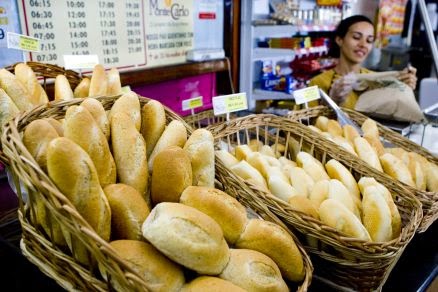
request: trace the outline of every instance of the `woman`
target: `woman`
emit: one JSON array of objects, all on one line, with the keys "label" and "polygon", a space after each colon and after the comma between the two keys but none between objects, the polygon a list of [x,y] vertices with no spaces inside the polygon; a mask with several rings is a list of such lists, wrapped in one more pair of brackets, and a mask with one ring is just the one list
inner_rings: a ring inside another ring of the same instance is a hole
[{"label": "woman", "polygon": [[[374,27],[370,19],[362,15],[355,15],[342,20],[339,24],[335,32],[333,55],[339,58],[338,62],[334,69],[328,70],[314,77],[310,82],[309,86],[316,85],[323,90],[338,104],[345,107],[353,109],[360,94],[353,89],[356,80],[355,74],[366,73],[370,73],[371,71],[361,66],[362,62],[366,59],[373,46],[374,40]],[[410,66],[399,73],[398,79],[405,83],[413,89],[415,89],[417,80],[416,75],[416,69]]]}]

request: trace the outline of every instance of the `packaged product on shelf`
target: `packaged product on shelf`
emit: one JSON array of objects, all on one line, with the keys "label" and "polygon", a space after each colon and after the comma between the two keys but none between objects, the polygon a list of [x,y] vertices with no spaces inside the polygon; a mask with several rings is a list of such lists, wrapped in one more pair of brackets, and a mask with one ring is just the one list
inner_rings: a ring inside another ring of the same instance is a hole
[{"label": "packaged product on shelf", "polygon": [[261,89],[265,90],[274,91],[279,91],[291,94],[294,88],[294,84],[296,83],[291,74],[293,70],[289,67],[289,63],[281,62],[275,62],[270,60],[268,61],[262,61],[262,70],[260,80],[261,85]]}]

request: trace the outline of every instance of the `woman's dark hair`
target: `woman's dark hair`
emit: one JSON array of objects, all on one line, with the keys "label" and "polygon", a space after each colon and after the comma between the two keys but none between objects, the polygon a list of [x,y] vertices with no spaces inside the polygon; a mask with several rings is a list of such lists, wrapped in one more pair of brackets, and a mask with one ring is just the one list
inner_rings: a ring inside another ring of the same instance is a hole
[{"label": "woman's dark hair", "polygon": [[374,25],[372,21],[367,17],[363,15],[354,15],[349,17],[342,20],[338,25],[335,31],[334,32],[331,42],[331,46],[329,51],[329,55],[333,57],[338,58],[340,55],[340,49],[336,42],[336,37],[344,38],[348,31],[351,26],[359,22],[367,22],[371,24],[372,25]]}]

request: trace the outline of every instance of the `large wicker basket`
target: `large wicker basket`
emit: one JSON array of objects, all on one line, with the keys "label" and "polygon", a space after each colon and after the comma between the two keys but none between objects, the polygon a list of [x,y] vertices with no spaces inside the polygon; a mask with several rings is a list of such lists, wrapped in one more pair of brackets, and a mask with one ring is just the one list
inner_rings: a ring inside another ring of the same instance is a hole
[{"label": "large wicker basket", "polygon": [[[423,214],[423,218],[420,227],[418,228],[418,232],[424,232],[438,217],[438,192],[432,192],[422,191],[403,183],[396,181],[406,187],[411,192],[415,194],[422,204]],[[426,149],[419,145],[413,142],[396,132],[386,127],[379,123],[377,123],[380,136],[386,141],[397,147],[403,148],[407,151],[415,152],[425,157],[430,162],[438,165],[438,158],[432,154]],[[298,111],[292,111],[288,117],[306,124],[308,123],[313,124],[313,121],[319,116],[326,116],[330,118],[335,118],[335,113],[330,108],[323,106],[315,107]],[[361,125],[368,117],[356,111],[344,109],[351,119],[359,125]],[[355,157],[334,143],[332,143],[332,147],[336,147],[340,151],[345,152],[344,155],[349,155],[352,160]],[[362,167],[370,168],[370,171],[375,170],[366,163],[360,160]],[[381,173],[389,179],[391,179],[387,174]],[[322,135],[318,138],[326,140]]]},{"label": "large wicker basket", "polygon": [[240,199],[257,211],[268,209],[280,218],[290,228],[299,232],[301,241],[309,239],[305,245],[306,250],[310,252],[315,266],[315,276],[320,276],[338,288],[361,290],[376,290],[382,287],[390,272],[405,248],[414,235],[422,217],[421,205],[414,195],[402,186],[362,167],[358,161],[333,149],[331,144],[328,144],[304,125],[273,115],[251,115],[207,128],[213,133],[217,146],[227,143],[232,145],[248,143],[249,139],[258,139],[266,144],[272,145],[279,142],[283,145],[287,145],[285,155],[293,157],[290,152],[294,145],[296,151],[300,150],[308,152],[321,161],[325,162],[333,158],[344,164],[352,173],[356,179],[365,176],[371,176],[384,185],[391,191],[402,218],[402,231],[399,237],[389,242],[381,243],[361,241],[347,237],[316,219],[294,210],[285,202],[231,174],[225,181],[225,189],[232,189],[241,190],[238,195]]},{"label": "large wicker basket", "polygon": [[[50,117],[62,120],[68,107],[80,103],[83,99],[75,99],[68,101],[52,102],[46,105],[42,105],[26,113],[21,114],[7,124],[3,129],[2,141],[4,152],[9,162],[9,167],[13,174],[20,204],[19,217],[22,228],[21,250],[26,257],[46,274],[67,290],[96,291],[107,291],[113,289],[107,281],[103,280],[95,268],[85,267],[76,262],[70,252],[55,245],[43,230],[35,222],[34,209],[36,196],[42,201],[46,209],[72,237],[78,238],[87,248],[91,256],[100,266],[105,268],[111,279],[116,280],[125,291],[143,291],[148,289],[147,285],[113,250],[106,241],[102,240],[76,210],[72,204],[58,189],[47,175],[41,169],[27,150],[22,141],[22,134],[26,126],[35,119]],[[295,240],[302,254],[304,261],[306,275],[304,281],[295,287],[299,291],[306,291],[311,282],[313,267],[308,256],[300,243]],[[219,161],[216,166],[218,183],[223,183],[228,179],[227,171]],[[259,210],[258,215],[268,220],[283,224],[276,216],[267,210]],[[103,105],[108,110],[119,96],[97,98]],[[176,119],[183,121],[179,116],[166,108],[166,115],[168,122]],[[238,190],[233,188],[225,190],[231,195],[237,197]],[[142,106],[150,99],[138,97]],[[186,124],[188,132],[193,132],[191,128]]]},{"label": "large wicker basket", "polygon": [[[226,115],[224,114],[216,116],[214,115],[214,111],[211,109],[194,114],[183,117],[183,118],[191,127],[195,129],[200,128],[205,128],[216,124],[221,123],[226,121]],[[237,116],[231,113],[230,118],[234,118]]]}]

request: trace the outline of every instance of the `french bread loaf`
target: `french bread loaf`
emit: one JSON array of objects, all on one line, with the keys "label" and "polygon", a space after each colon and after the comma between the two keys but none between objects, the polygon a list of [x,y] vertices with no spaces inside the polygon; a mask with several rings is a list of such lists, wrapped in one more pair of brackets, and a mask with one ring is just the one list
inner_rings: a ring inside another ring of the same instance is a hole
[{"label": "french bread loaf", "polygon": [[57,100],[72,100],[74,97],[74,95],[69,82],[65,75],[57,75],[55,79],[55,94],[54,99]]},{"label": "french bread loaf", "polygon": [[55,119],[51,117],[47,117],[49,118],[44,118],[56,131],[60,137],[64,136],[64,130],[63,125],[60,121]]},{"label": "french bread loaf", "polygon": [[2,88],[0,88],[0,129],[10,120],[16,116],[19,112],[19,110],[15,104],[12,100]]},{"label": "french bread loaf", "polygon": [[16,76],[7,70],[3,68],[0,71],[0,86],[12,100],[19,110],[20,111],[24,111],[32,109],[34,105],[31,101],[30,95],[27,90],[16,77]]},{"label": "french bread loaf", "polygon": [[94,66],[90,82],[89,91],[89,96],[91,97],[104,96],[107,94],[108,80],[107,75],[105,71],[105,68],[100,64],[98,64]]},{"label": "french bread loaf", "polygon": [[91,83],[90,79],[86,77],[84,77],[80,82],[74,89],[73,94],[75,98],[85,98],[89,96],[90,83]]},{"label": "french bread loaf", "polygon": [[166,120],[165,111],[163,105],[159,102],[155,100],[151,100],[141,108],[141,132],[145,140],[147,149],[147,155],[149,158],[156,144],[163,132],[165,128],[166,124]]},{"label": "french bread loaf", "polygon": [[113,95],[117,95],[122,93],[120,76],[119,72],[116,68],[112,68],[108,71],[107,76],[107,87],[106,94],[111,96]]},{"label": "french bread loaf", "polygon": [[18,80],[23,84],[30,96],[31,102],[35,105],[44,104],[49,102],[48,97],[45,91],[39,82],[34,71],[25,63],[18,63],[14,68],[14,73]]},{"label": "french bread loaf", "polygon": [[110,134],[110,123],[104,108],[102,104],[97,100],[93,98],[85,98],[83,102],[80,105],[86,108],[90,113],[97,124],[99,128],[100,128],[107,140],[109,140]]},{"label": "french bread loaf", "polygon": [[111,125],[111,120],[113,116],[117,113],[123,113],[127,115],[131,120],[135,126],[135,128],[140,132],[141,124],[141,116],[140,103],[138,97],[134,92],[130,91],[130,92],[125,93],[120,97],[116,100],[111,108],[109,116],[110,123]]}]

